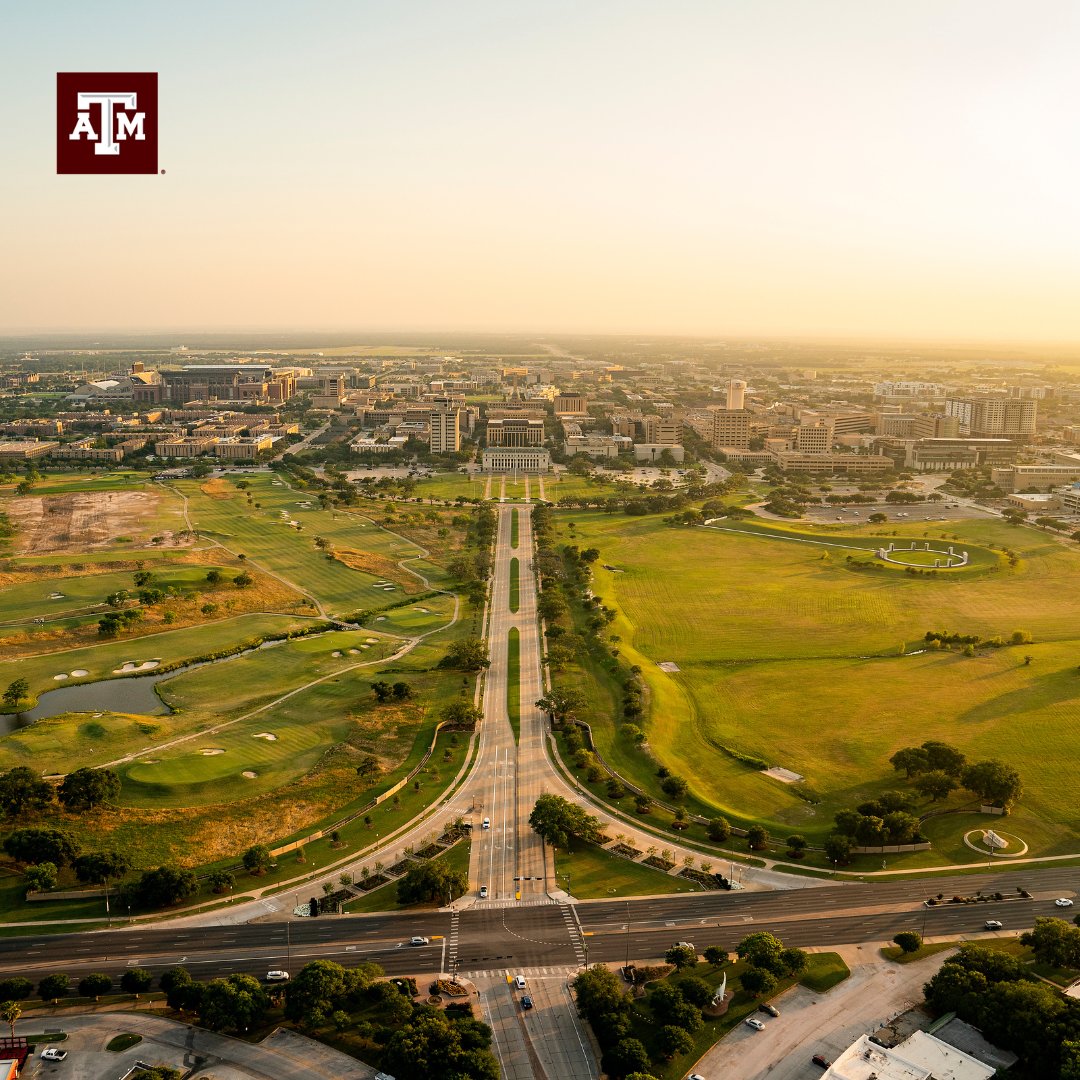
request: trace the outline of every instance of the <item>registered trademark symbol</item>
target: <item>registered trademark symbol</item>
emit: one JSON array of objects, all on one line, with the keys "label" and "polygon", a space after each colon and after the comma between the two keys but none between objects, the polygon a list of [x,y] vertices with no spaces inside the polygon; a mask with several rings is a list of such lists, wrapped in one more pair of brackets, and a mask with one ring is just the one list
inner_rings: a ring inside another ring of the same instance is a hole
[{"label": "registered trademark symbol", "polygon": [[165,175],[166,171],[165,169],[161,169],[160,172],[161,175]]}]

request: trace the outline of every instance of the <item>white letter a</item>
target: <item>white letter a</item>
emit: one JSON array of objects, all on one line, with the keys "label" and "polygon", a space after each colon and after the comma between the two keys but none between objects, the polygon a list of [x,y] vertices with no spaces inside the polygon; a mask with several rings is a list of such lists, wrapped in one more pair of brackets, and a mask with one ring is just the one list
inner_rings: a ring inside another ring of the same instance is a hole
[{"label": "white letter a", "polygon": [[69,136],[69,140],[79,141],[81,133],[86,133],[91,140],[97,140],[98,136],[91,124],[88,112],[79,112],[76,126]]}]

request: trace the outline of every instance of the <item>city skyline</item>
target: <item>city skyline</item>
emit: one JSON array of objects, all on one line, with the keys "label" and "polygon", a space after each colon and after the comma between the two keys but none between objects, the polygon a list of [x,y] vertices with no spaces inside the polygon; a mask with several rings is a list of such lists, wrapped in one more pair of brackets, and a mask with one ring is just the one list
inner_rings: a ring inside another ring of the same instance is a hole
[{"label": "city skyline", "polygon": [[[6,15],[7,56],[0,72],[0,120],[11,164],[0,176],[0,193],[9,208],[0,278],[0,334],[135,329],[586,333],[1072,343],[1080,341],[1075,299],[1080,278],[1080,218],[1074,206],[1080,147],[1069,105],[1080,85],[1073,61],[1080,19],[1072,5],[1047,1],[1022,14],[1008,4],[815,5],[684,2],[664,10],[598,1],[580,10],[568,5],[331,4],[300,13],[283,4],[195,7],[182,22],[123,1],[87,11],[71,3]],[[55,74],[74,70],[157,70],[161,89],[161,176],[56,176],[54,154]]]}]

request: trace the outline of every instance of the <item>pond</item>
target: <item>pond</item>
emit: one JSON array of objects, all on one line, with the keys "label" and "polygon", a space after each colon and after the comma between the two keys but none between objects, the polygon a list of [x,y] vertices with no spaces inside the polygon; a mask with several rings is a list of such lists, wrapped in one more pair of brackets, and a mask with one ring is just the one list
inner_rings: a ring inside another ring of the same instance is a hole
[{"label": "pond", "polygon": [[169,713],[170,709],[157,695],[154,688],[159,681],[181,674],[178,669],[161,674],[112,679],[58,688],[41,694],[34,709],[18,714],[0,714],[0,734],[5,734],[35,721],[68,712],[111,712],[155,715]]}]

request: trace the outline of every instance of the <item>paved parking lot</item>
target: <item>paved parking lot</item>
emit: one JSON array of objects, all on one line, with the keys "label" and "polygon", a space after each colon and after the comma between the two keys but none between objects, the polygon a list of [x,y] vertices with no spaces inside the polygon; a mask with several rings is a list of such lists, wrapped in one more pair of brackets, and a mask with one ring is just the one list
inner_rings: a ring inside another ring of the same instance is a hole
[{"label": "paved parking lot", "polygon": [[[345,1080],[371,1080],[377,1071],[336,1051],[290,1032],[278,1031],[259,1044],[250,1044],[146,1013],[103,1012],[90,1014],[53,1016],[44,1026],[40,1016],[20,1022],[16,1032],[40,1032],[43,1027],[64,1029],[69,1037],[56,1045],[68,1051],[68,1058],[61,1063],[42,1062],[39,1054],[48,1044],[39,1044],[36,1056],[28,1061],[22,1077],[28,1080],[120,1080],[137,1062],[170,1065],[199,1080],[324,1080],[329,1076]],[[125,1032],[142,1034],[142,1042],[119,1054],[104,1049],[113,1036]]]}]

